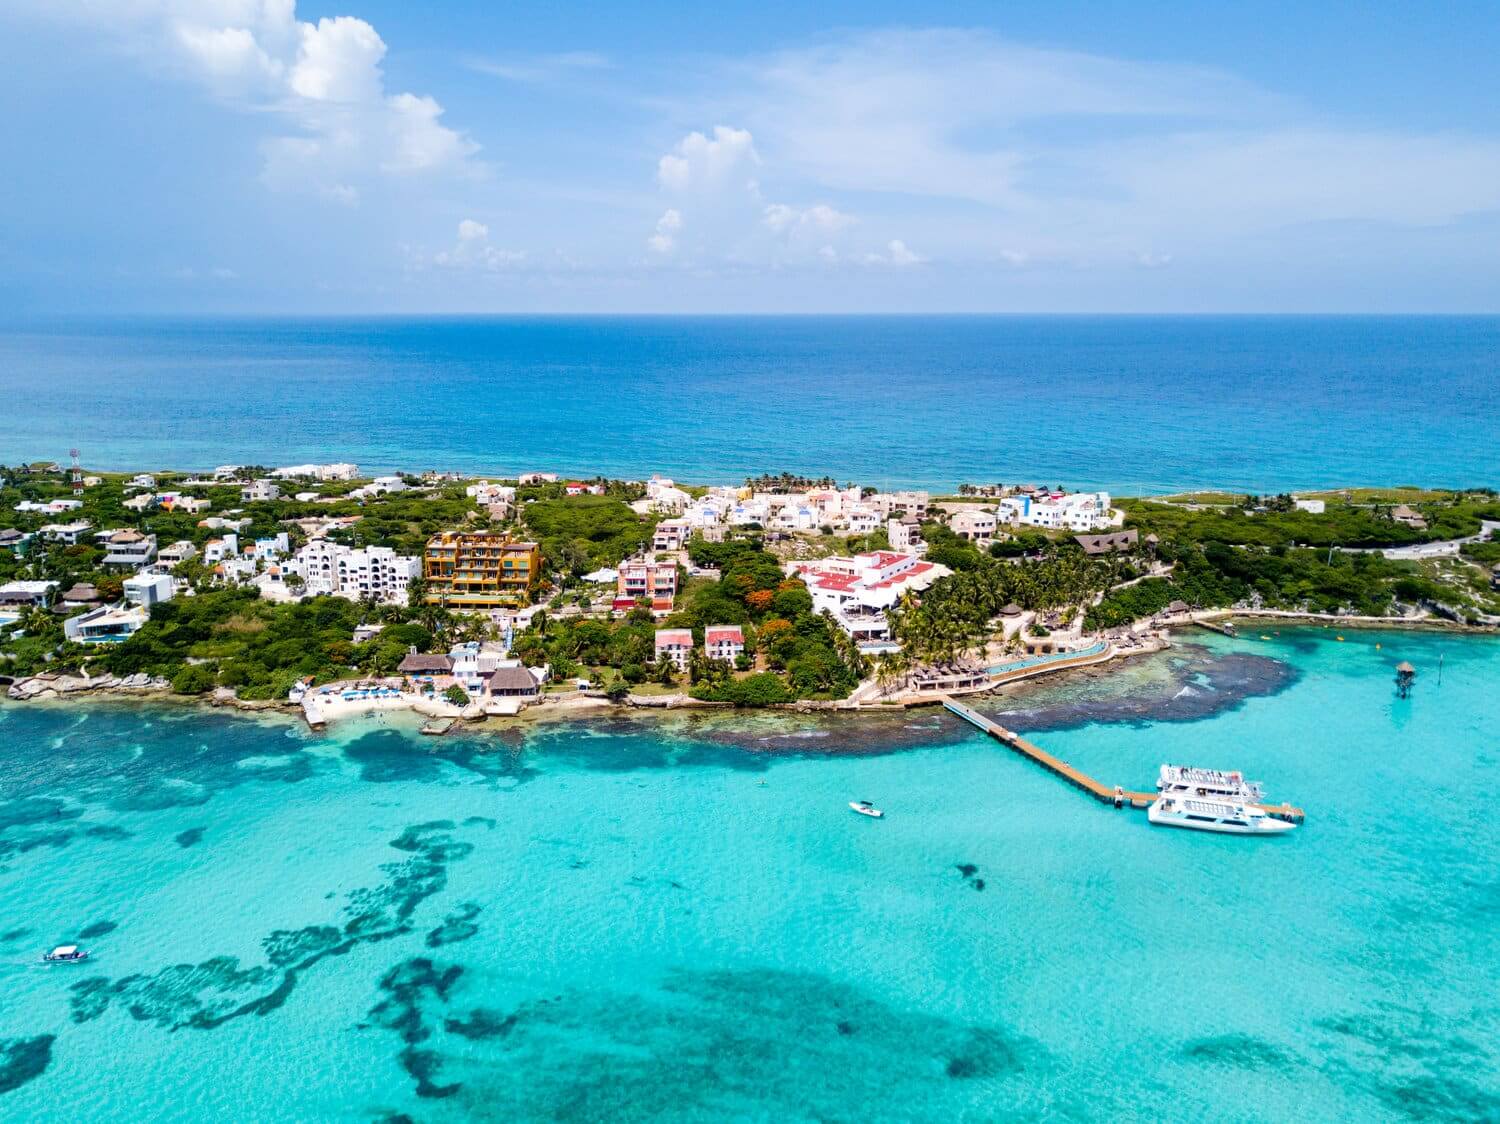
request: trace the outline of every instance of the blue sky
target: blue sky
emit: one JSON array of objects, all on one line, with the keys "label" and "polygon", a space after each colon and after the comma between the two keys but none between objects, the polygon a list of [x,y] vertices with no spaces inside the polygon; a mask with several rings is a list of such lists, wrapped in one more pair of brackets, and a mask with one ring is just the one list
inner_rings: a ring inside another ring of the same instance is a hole
[{"label": "blue sky", "polygon": [[384,0],[10,0],[0,8],[0,66],[8,110],[0,119],[0,304],[26,312],[1405,311],[1500,311],[1500,10],[1491,4],[846,3],[754,5],[395,3]]}]

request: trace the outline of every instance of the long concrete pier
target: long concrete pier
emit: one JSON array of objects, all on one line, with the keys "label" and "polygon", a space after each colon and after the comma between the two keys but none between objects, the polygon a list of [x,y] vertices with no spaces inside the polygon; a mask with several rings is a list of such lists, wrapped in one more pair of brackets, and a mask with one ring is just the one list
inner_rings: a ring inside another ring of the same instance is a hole
[{"label": "long concrete pier", "polygon": [[[1106,804],[1144,809],[1157,799],[1157,793],[1132,790],[1107,785],[1056,757],[1028,740],[953,698],[946,696],[942,700],[945,708],[1003,744],[1033,761],[1070,784]],[[1256,805],[1268,815],[1300,824],[1304,818],[1302,809],[1284,803],[1277,805],[1262,804]]]}]

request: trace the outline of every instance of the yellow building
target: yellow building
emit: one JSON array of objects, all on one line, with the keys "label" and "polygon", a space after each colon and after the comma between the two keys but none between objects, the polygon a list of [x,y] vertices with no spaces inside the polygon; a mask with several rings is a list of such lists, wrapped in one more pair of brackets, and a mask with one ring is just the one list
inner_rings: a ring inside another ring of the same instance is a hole
[{"label": "yellow building", "polygon": [[514,541],[498,532],[444,532],[429,539],[424,554],[424,577],[426,584],[426,601],[455,609],[482,609],[529,605],[541,575],[542,557],[537,543]]}]

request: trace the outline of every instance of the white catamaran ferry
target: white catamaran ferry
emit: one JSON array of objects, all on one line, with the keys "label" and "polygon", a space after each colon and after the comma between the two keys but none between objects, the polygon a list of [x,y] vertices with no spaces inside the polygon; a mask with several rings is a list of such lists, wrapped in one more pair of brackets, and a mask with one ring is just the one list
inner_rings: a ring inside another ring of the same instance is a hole
[{"label": "white catamaran ferry", "polygon": [[1172,826],[1204,831],[1237,834],[1276,834],[1292,830],[1296,824],[1268,816],[1262,809],[1250,804],[1198,798],[1193,796],[1163,793],[1148,809],[1148,819],[1153,825]]},{"label": "white catamaran ferry", "polygon": [[1162,764],[1156,786],[1159,793],[1167,794],[1182,794],[1247,803],[1259,803],[1264,799],[1260,783],[1246,781],[1240,771],[1224,771]]}]

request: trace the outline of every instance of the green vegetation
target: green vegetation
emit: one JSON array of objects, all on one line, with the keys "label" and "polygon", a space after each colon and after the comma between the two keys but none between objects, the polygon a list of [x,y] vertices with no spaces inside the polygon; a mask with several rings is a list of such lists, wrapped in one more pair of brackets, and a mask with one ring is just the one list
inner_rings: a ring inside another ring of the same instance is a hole
[{"label": "green vegetation", "polygon": [[1295,510],[1255,512],[1240,508],[1201,510],[1143,500],[1123,500],[1116,503],[1127,513],[1127,526],[1138,528],[1142,536],[1155,532],[1163,542],[1189,543],[1218,542],[1236,546],[1283,547],[1295,546],[1368,548],[1397,546],[1462,537],[1479,532],[1481,518],[1500,518],[1500,502],[1473,500],[1444,505],[1426,504],[1415,507],[1427,520],[1427,530],[1417,530],[1390,518],[1387,509],[1330,503],[1324,515]]},{"label": "green vegetation", "polygon": [[981,645],[993,631],[991,624],[1006,606],[1013,603],[1024,609],[1044,610],[1076,605],[1110,585],[1134,576],[1130,561],[1117,554],[1091,560],[1072,541],[1053,543],[1043,559],[1019,564],[998,560],[971,549],[973,557],[953,576],[939,581],[918,601],[909,597],[889,613],[894,634],[902,643],[907,661],[944,664]]},{"label": "green vegetation", "polygon": [[539,542],[547,564],[562,577],[579,577],[601,566],[613,566],[641,548],[651,538],[657,518],[639,516],[621,499],[611,496],[582,495],[573,497],[537,500],[524,507],[524,521]]},{"label": "green vegetation", "polygon": [[[586,671],[609,692],[651,681],[660,688],[687,687],[696,698],[747,705],[764,705],[801,698],[840,698],[853,689],[864,671],[863,660],[847,635],[812,610],[812,600],[801,580],[785,578],[775,557],[762,550],[758,540],[711,543],[695,540],[689,547],[695,565],[721,570],[720,580],[698,580],[682,584],[676,609],[661,626],[692,629],[697,647],[684,676],[668,662],[655,663],[654,637],[657,624],[646,606],[638,606],[618,621],[576,616],[557,620],[538,613],[532,628],[517,639],[516,652],[530,663],[549,662],[555,678],[568,679]],[[749,655],[738,668],[707,659],[701,649],[705,627],[722,623],[742,626]],[[749,674],[756,653],[764,667],[759,674]]]}]

